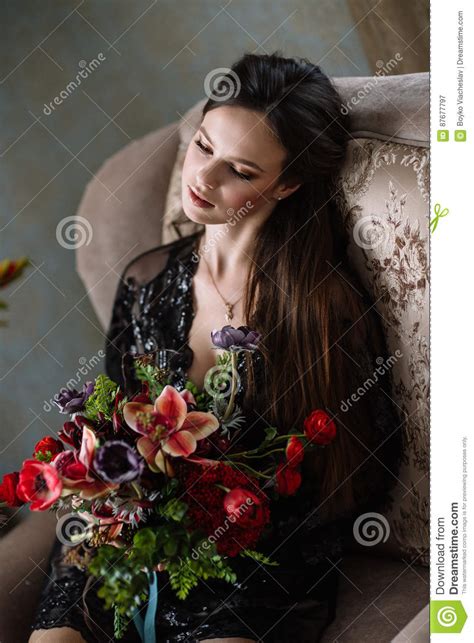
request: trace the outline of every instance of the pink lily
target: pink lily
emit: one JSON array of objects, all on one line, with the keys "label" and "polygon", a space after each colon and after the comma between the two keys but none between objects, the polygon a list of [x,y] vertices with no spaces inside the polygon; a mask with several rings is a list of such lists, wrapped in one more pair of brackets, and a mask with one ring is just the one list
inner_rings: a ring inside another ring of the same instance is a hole
[{"label": "pink lily", "polygon": [[124,419],[128,426],[143,436],[137,442],[137,449],[147,462],[151,470],[157,472],[161,471],[172,477],[174,472],[166,456],[182,457],[186,458],[195,452],[198,441],[207,437],[217,430],[219,423],[218,419],[211,413],[196,411],[187,412],[187,402],[195,403],[194,398],[190,392],[186,390],[179,392],[172,386],[166,385],[153,405],[134,402],[126,403],[123,408]]}]

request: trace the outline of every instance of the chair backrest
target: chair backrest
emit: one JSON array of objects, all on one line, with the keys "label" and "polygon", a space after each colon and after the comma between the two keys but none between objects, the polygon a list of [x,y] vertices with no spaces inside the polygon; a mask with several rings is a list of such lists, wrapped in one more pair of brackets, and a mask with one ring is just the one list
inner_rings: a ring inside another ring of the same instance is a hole
[{"label": "chair backrest", "polygon": [[[379,520],[381,544],[370,548],[373,553],[392,553],[419,564],[428,564],[429,528],[429,490],[428,469],[429,447],[429,344],[428,236],[429,187],[429,74],[422,73],[388,77],[333,79],[343,101],[341,108],[352,114],[352,138],[342,178],[343,194],[339,198],[345,224],[351,235],[350,255],[367,290],[372,293],[386,333],[394,382],[393,397],[404,420],[404,460],[391,505]],[[87,219],[93,230],[92,243],[77,248],[77,268],[103,327],[107,327],[116,286],[122,269],[134,256],[150,248],[196,231],[200,226],[184,217],[181,204],[181,169],[188,144],[201,119],[202,100],[190,109],[181,120],[133,142],[106,162],[88,185],[77,214]]]}]

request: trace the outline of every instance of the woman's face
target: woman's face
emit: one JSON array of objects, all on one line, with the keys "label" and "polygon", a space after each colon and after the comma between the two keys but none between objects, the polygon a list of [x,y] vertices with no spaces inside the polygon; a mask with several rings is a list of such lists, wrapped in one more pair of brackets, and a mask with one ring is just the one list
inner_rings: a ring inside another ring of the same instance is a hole
[{"label": "woman's face", "polygon": [[[185,157],[182,174],[182,200],[184,212],[194,222],[206,224],[219,224],[227,222],[230,216],[241,208],[245,208],[251,216],[263,210],[271,212],[276,205],[275,196],[286,195],[283,185],[278,187],[278,180],[285,159],[286,153],[266,123],[262,114],[241,107],[229,106],[221,106],[208,112],[190,143]],[[190,193],[190,189],[197,193],[202,199],[211,203],[213,207],[199,207]]]}]

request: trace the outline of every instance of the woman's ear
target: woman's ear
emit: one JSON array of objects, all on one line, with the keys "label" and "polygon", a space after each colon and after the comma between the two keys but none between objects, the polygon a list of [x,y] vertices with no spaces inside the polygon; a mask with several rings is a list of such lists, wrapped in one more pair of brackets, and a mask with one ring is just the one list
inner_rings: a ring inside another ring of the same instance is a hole
[{"label": "woman's ear", "polygon": [[300,181],[300,183],[293,181],[294,182],[289,182],[281,184],[276,191],[273,197],[279,200],[283,199],[289,196],[299,188],[302,184]]}]

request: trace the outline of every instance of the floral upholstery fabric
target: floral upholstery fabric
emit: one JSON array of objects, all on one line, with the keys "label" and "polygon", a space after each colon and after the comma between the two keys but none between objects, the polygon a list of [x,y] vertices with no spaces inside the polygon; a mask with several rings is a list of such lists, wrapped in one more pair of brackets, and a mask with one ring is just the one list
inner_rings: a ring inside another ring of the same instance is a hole
[{"label": "floral upholstery fabric", "polygon": [[392,534],[403,558],[428,565],[429,531],[429,239],[428,217],[429,209],[429,149],[367,139],[354,139],[350,145],[350,151],[342,179],[343,193],[341,200],[346,226],[351,233],[350,255],[364,284],[373,296],[384,326],[389,352],[393,355],[398,348],[402,356],[393,365],[394,390],[393,397],[404,417],[404,459],[389,519]]}]

